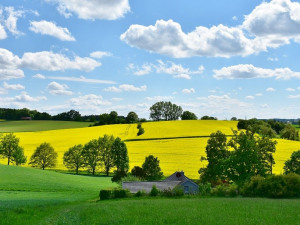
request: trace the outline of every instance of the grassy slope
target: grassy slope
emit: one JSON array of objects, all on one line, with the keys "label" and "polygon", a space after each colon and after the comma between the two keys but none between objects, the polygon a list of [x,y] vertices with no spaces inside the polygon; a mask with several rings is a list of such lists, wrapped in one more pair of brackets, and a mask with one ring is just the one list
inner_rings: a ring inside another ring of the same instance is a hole
[{"label": "grassy slope", "polygon": [[24,132],[39,131],[43,131],[61,129],[79,128],[88,127],[88,126],[93,123],[88,122],[84,122],[64,121],[45,121],[41,120],[41,121],[36,120],[26,121],[1,121],[0,119],[0,132]]}]

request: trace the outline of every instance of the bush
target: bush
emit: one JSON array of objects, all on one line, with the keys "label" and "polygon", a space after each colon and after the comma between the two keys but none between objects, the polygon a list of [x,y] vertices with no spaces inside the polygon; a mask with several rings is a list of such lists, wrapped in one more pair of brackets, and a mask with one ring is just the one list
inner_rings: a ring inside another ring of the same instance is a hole
[{"label": "bush", "polygon": [[211,193],[211,183],[200,183],[199,186],[199,195],[204,196],[210,195]]},{"label": "bush", "polygon": [[138,131],[137,136],[139,136],[143,134],[144,134],[145,131],[143,127],[142,129],[142,124],[140,123],[138,123],[137,127]]},{"label": "bush", "polygon": [[132,175],[140,178],[144,177],[144,172],[142,168],[138,166],[134,166],[131,171],[131,173]]},{"label": "bush", "polygon": [[160,192],[161,196],[170,197],[176,197],[183,196],[184,194],[183,189],[180,187],[176,187],[173,189],[169,189],[171,188],[165,189],[164,190]]},{"label": "bush", "polygon": [[124,198],[129,197],[129,191],[125,189],[121,189],[115,188],[117,189],[113,189],[112,194],[113,192],[113,198]]},{"label": "bush", "polygon": [[124,171],[116,171],[114,175],[111,179],[112,182],[120,182],[122,179],[123,178],[127,176],[126,172]]},{"label": "bush", "polygon": [[250,197],[264,197],[275,198],[300,197],[300,176],[296,174],[291,174],[285,175],[273,175],[266,178],[260,177],[261,176],[252,177],[250,181],[245,184],[242,189],[242,195]]},{"label": "bush", "polygon": [[145,191],[144,190],[140,190],[133,196],[138,197],[142,197],[147,195]]},{"label": "bush", "polygon": [[100,200],[106,200],[112,198],[112,191],[110,190],[102,189],[104,190],[100,190],[100,195],[99,193]]},{"label": "bush", "polygon": [[229,184],[231,185],[225,184],[224,184],[216,186],[211,192],[213,196],[214,195],[220,197],[234,197],[238,195],[238,186],[235,184]]},{"label": "bush", "polygon": [[153,197],[158,195],[159,194],[159,190],[157,189],[156,185],[153,185],[151,190],[149,194],[150,196],[154,196]]}]

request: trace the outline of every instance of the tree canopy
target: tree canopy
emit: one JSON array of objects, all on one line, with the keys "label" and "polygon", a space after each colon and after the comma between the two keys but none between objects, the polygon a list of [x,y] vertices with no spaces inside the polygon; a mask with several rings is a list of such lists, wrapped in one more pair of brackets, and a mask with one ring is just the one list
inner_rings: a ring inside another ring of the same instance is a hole
[{"label": "tree canopy", "polygon": [[[16,137],[13,133],[9,133],[1,138],[0,145],[0,154],[3,158],[7,158],[8,165],[10,165],[11,162],[18,161],[18,164],[22,164],[22,162],[21,161],[25,161],[19,158],[19,156],[21,156],[23,151],[19,145],[19,138]],[[23,158],[25,157],[23,152]]]},{"label": "tree canopy", "polygon": [[193,113],[189,111],[184,111],[181,116],[181,119],[184,120],[197,120],[198,119],[196,115]]},{"label": "tree canopy", "polygon": [[289,159],[285,162],[284,169],[284,173],[286,174],[291,173],[295,173],[299,175],[300,175],[300,150],[296,151],[294,151],[291,156],[290,159]]},{"label": "tree canopy", "polygon": [[155,121],[166,120],[177,120],[181,117],[182,113],[182,109],[181,107],[171,103],[172,102],[167,102],[161,101],[156,103],[150,107],[150,118]]},{"label": "tree canopy", "polygon": [[81,145],[76,145],[72,147],[68,149],[69,150],[65,152],[63,158],[63,162],[66,167],[70,169],[75,169],[77,175],[79,171],[79,168],[84,167],[85,163],[84,158],[82,154],[83,150],[83,146]]},{"label": "tree canopy", "polygon": [[45,142],[36,148],[36,149],[32,156],[31,156],[29,164],[30,164],[34,167],[38,167],[43,169],[43,170],[48,167],[51,168],[56,166],[57,158],[57,154],[54,150],[54,149],[49,143]]},{"label": "tree canopy", "polygon": [[160,162],[157,157],[152,156],[154,155],[148,155],[150,156],[146,157],[144,162],[142,166],[143,172],[146,180],[158,180],[162,178],[163,174],[159,165],[159,161]]}]

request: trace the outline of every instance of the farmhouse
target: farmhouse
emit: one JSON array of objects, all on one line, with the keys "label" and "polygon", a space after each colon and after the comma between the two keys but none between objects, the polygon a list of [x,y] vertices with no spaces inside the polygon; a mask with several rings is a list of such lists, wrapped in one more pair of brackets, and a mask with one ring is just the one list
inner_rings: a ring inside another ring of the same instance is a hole
[{"label": "farmhouse", "polygon": [[198,185],[192,181],[184,175],[184,172],[176,172],[164,180],[163,181],[143,182],[123,182],[122,185],[123,189],[127,189],[131,191],[129,192],[135,193],[139,191],[143,190],[148,193],[150,192],[154,184],[160,191],[171,189],[175,189],[173,188],[178,187],[182,188],[185,194],[193,194],[198,192]]}]

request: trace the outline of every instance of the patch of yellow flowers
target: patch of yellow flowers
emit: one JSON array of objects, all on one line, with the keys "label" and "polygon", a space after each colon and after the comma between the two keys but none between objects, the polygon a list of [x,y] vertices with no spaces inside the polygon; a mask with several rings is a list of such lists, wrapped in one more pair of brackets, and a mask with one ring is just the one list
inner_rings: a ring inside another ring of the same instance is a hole
[{"label": "patch of yellow flowers", "polygon": [[[20,146],[24,147],[24,151],[29,162],[30,157],[36,148],[43,142],[49,142],[58,154],[58,158],[57,169],[67,170],[63,164],[63,153],[76,144],[84,144],[93,139],[106,134],[117,136],[123,140],[130,139],[166,138],[175,137],[208,136],[213,132],[219,130],[228,135],[232,134],[231,128],[236,129],[237,122],[231,121],[200,121],[181,121],[159,122],[151,122],[143,123],[142,126],[145,130],[144,134],[138,137],[137,135],[137,124],[132,124],[112,125],[83,128],[57,130],[37,132],[28,132],[14,133],[20,140]],[[200,137],[196,138],[185,138],[158,140],[152,140],[130,141],[126,142],[128,150],[130,162],[130,169],[136,166],[141,166],[147,156],[151,154],[159,158],[161,168],[165,175],[171,175],[174,171],[183,170],[188,177],[197,179],[199,176],[198,172],[199,168],[206,166],[206,162],[200,162],[201,156],[205,156],[205,148],[207,143],[208,137]],[[292,152],[300,149],[300,142],[277,139],[276,153],[273,155],[276,163],[273,168],[274,173],[279,174],[283,172],[284,162],[291,157]],[[1,163],[5,164],[7,160],[0,160]]]}]

